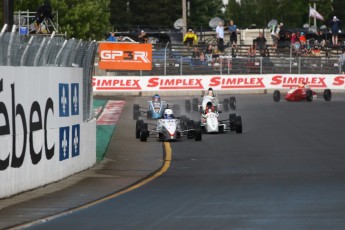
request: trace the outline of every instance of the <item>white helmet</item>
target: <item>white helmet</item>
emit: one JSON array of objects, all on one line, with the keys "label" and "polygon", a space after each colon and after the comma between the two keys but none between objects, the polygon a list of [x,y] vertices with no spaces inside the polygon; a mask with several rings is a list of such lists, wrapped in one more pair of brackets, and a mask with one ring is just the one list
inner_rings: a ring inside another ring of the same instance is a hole
[{"label": "white helmet", "polygon": [[165,109],[164,114],[164,118],[173,118],[174,116],[173,115],[173,111],[170,109]]}]

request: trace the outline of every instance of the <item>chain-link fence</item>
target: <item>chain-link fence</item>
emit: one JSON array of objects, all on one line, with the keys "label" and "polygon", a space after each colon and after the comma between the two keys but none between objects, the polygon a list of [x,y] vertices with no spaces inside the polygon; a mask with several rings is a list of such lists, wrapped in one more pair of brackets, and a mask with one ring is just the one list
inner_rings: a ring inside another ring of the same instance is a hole
[{"label": "chain-link fence", "polygon": [[50,37],[34,35],[30,36],[24,36],[14,32],[0,34],[0,66],[48,66],[71,67],[83,67],[83,117],[84,121],[91,119],[93,115],[92,106],[92,79],[94,68],[94,61],[97,48],[97,43],[73,39],[66,40],[65,38],[52,36]]},{"label": "chain-link fence", "polygon": [[168,45],[164,47],[156,45],[153,46],[152,71],[106,71],[106,73],[96,69],[96,75],[135,76],[143,75],[141,76],[190,75],[196,75],[215,74],[219,75],[244,74],[340,74],[345,71],[339,61],[338,55],[330,56],[296,56],[288,53],[281,53],[278,51],[268,57],[262,57],[258,56],[250,58],[245,54],[239,55],[235,55],[228,51],[222,54],[217,55],[204,53],[198,58],[192,58],[192,50],[182,46],[173,46],[173,49]]}]

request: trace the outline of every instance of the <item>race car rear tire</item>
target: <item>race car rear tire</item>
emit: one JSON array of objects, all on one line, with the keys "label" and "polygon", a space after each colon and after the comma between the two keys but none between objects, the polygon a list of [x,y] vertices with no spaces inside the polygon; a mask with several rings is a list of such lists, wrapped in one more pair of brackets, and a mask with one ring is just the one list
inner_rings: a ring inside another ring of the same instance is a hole
[{"label": "race car rear tire", "polygon": [[193,98],[192,101],[192,110],[195,112],[199,111],[198,110],[198,105],[199,101],[198,103],[198,98]]},{"label": "race car rear tire", "polygon": [[323,93],[323,94],[325,101],[331,101],[332,95],[332,93],[330,89],[325,89]]},{"label": "race car rear tire", "polygon": [[137,120],[136,123],[136,139],[139,139],[140,137],[141,127],[144,122],[142,121],[144,120]]},{"label": "race car rear tire", "polygon": [[230,109],[232,110],[236,110],[236,98],[234,97],[230,97]]},{"label": "race car rear tire", "polygon": [[202,139],[202,132],[201,127],[199,127],[195,129],[195,133],[194,137],[195,141],[201,141]]},{"label": "race car rear tire", "polygon": [[140,141],[145,142],[147,141],[148,133],[149,135],[148,129],[148,125],[147,123],[143,123],[141,126],[140,139]]},{"label": "race car rear tire", "polygon": [[313,94],[311,90],[307,90],[306,93],[306,99],[309,103],[310,102],[313,100]]},{"label": "race car rear tire", "polygon": [[235,131],[236,129],[236,114],[229,114],[230,131]]},{"label": "race car rear tire", "polygon": [[228,112],[230,110],[230,106],[229,108],[230,104],[230,100],[227,98],[225,98],[223,104],[224,111]]},{"label": "race car rear tire", "polygon": [[[193,120],[187,120],[186,123],[188,132],[187,130],[187,138],[189,139],[193,139],[195,136],[195,124]],[[191,129],[193,130],[190,130]]]},{"label": "race car rear tire", "polygon": [[134,120],[138,120],[138,119],[140,115],[140,111],[139,110],[140,108],[138,104],[134,104],[133,107],[133,118]]},{"label": "race car rear tire", "polygon": [[279,102],[281,98],[281,95],[279,90],[274,90],[273,94],[273,98],[274,102]]},{"label": "race car rear tire", "polygon": [[242,133],[242,123],[241,116],[236,116],[236,131],[237,135],[238,133]]},{"label": "race car rear tire", "polygon": [[190,100],[185,100],[185,110],[188,114],[191,110],[191,104]]},{"label": "race car rear tire", "polygon": [[218,131],[219,129],[219,133],[224,133],[224,126],[222,125],[220,125]]}]

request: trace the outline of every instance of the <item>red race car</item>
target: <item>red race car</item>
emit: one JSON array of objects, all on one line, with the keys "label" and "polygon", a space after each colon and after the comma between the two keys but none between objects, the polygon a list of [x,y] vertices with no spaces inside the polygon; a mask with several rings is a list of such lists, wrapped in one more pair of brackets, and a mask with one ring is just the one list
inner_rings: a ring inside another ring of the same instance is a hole
[{"label": "red race car", "polygon": [[[318,94],[314,91],[311,90],[309,86],[305,83],[301,83],[298,87],[290,89],[285,96],[285,100],[293,102],[302,101],[306,101],[311,102],[315,98],[317,98]],[[322,95],[325,101],[330,101],[332,97],[332,93],[330,89],[325,89]],[[279,90],[275,90],[273,93],[273,99],[275,102],[279,102],[281,98],[281,94]]]}]

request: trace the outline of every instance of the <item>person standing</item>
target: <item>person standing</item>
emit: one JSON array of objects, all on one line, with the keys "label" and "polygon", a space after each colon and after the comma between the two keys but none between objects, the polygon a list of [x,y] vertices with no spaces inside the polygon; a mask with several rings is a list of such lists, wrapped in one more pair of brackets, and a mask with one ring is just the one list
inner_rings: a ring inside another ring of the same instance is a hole
[{"label": "person standing", "polygon": [[238,30],[236,25],[234,25],[234,21],[232,19],[230,22],[230,26],[229,24],[228,29],[230,33],[230,42],[231,46],[236,48],[237,50],[237,32]]},{"label": "person standing", "polygon": [[259,36],[257,37],[255,41],[257,49],[258,49],[261,56],[264,57],[265,57],[266,43],[267,41],[262,32],[259,32]]},{"label": "person standing", "polygon": [[216,27],[217,38],[218,44],[218,49],[220,52],[224,52],[224,30],[223,23],[221,21],[217,24],[219,25]]},{"label": "person standing", "polygon": [[141,32],[138,37],[139,43],[147,43],[148,41],[148,37],[147,33],[143,30],[141,30]]},{"label": "person standing", "polygon": [[115,32],[111,32],[109,38],[108,36],[107,41],[114,42],[118,41],[117,40],[115,36]]},{"label": "person standing", "polygon": [[283,23],[278,24],[280,25],[276,25],[272,28],[271,33],[271,35],[273,42],[272,48],[276,49],[278,45],[278,42],[280,37],[279,33],[281,28],[283,25]]},{"label": "person standing", "polygon": [[332,38],[332,44],[334,45],[338,45],[338,35],[340,27],[339,19],[335,16],[334,15],[333,19],[330,24],[331,24]]}]

